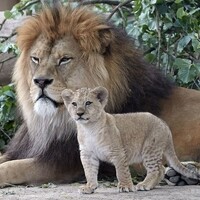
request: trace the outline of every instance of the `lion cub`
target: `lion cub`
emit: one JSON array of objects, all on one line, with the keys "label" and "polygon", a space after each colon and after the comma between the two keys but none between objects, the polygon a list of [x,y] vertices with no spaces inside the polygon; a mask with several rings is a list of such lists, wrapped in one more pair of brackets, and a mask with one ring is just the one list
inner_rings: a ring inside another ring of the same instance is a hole
[{"label": "lion cub", "polygon": [[[149,113],[140,113],[118,114],[112,115],[105,112],[104,109],[108,99],[108,91],[103,87],[97,87],[93,89],[82,88],[74,92],[71,90],[67,89],[62,92],[62,96],[65,104],[72,118],[76,121],[78,132],[78,139],[80,150],[81,159],[87,181],[86,185],[80,188],[82,193],[93,193],[98,186],[97,177],[100,160],[111,163],[115,166],[118,183],[119,192],[127,192],[137,190],[149,190],[155,187],[164,177],[164,168],[162,164],[163,155],[170,165],[178,172],[190,178],[199,179],[199,174],[188,169],[181,164],[177,158],[174,150],[172,138],[170,130],[166,124],[159,118]],[[129,169],[129,165],[135,163],[139,163],[142,162],[147,171],[147,174],[143,182],[138,183],[134,188]]]}]

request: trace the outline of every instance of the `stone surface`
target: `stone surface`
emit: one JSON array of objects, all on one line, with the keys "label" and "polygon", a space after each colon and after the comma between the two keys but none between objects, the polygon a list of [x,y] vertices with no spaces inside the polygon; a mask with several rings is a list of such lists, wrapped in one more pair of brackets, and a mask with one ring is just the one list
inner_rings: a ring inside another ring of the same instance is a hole
[{"label": "stone surface", "polygon": [[45,200],[67,200],[65,199],[74,200],[78,199],[85,200],[105,200],[103,199],[110,200],[200,200],[200,185],[192,186],[159,186],[153,190],[149,191],[142,191],[127,193],[118,193],[116,187],[110,186],[107,184],[103,184],[101,183],[99,188],[93,193],[95,194],[85,195],[78,193],[78,189],[81,184],[76,184],[56,185],[45,188],[37,187],[27,187],[19,186],[1,189],[0,192],[0,200],[34,200],[38,199]]}]

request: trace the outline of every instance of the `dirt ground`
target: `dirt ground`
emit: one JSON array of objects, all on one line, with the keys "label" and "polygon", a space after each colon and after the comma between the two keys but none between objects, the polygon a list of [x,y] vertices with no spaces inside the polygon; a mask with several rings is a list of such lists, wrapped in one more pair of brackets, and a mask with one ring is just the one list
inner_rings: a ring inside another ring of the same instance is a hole
[{"label": "dirt ground", "polygon": [[105,200],[103,199],[110,200],[200,200],[200,185],[192,186],[159,186],[153,190],[149,191],[140,191],[132,193],[118,193],[117,188],[109,183],[101,183],[99,187],[94,194],[88,195],[83,195],[78,192],[78,188],[81,184],[74,184],[56,185],[50,184],[38,186],[30,187],[18,186],[5,188],[0,190],[0,200],[68,200],[66,199],[73,200],[79,199],[84,200]]}]

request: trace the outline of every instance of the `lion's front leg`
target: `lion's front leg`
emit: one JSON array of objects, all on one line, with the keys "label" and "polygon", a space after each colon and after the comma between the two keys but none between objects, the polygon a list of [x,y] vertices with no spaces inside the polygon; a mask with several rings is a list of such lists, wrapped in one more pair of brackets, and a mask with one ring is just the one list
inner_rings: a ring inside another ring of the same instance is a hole
[{"label": "lion's front leg", "polygon": [[[27,159],[15,160],[4,162],[0,165],[0,186],[3,187],[11,184],[15,184],[34,183],[39,183],[50,180],[56,178],[49,171],[49,170],[40,165],[35,159],[31,158]],[[5,161],[6,157],[2,157],[0,160]]]}]

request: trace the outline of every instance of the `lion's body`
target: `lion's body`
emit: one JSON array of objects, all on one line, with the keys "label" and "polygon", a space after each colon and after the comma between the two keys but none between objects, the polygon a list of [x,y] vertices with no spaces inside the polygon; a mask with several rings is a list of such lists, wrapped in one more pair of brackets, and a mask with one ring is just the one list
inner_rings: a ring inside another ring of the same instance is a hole
[{"label": "lion's body", "polygon": [[145,179],[136,185],[135,190],[149,190],[154,188],[164,177],[165,168],[163,166],[162,159],[164,157],[169,165],[175,169],[181,174],[191,178],[200,179],[200,174],[190,170],[181,164],[177,157],[174,149],[172,135],[170,129],[164,121],[148,112],[141,112],[121,114],[110,114],[105,112],[104,108],[108,100],[108,91],[103,87],[97,87],[93,88],[82,88],[75,91],[68,89],[64,90],[61,95],[64,101],[66,107],[70,115],[77,125],[77,136],[79,144],[80,155],[87,181],[86,185],[80,187],[82,193],[93,193],[98,185],[97,177],[100,160],[111,163],[115,166],[118,183],[119,192],[126,192],[133,191],[134,189],[129,169],[129,165],[136,163],[143,163],[147,173]]},{"label": "lion's body", "polygon": [[[71,181],[77,179],[83,172],[79,157],[78,146],[75,133],[76,129],[74,123],[70,121],[60,95],[64,88],[76,89],[80,87],[93,87],[101,85],[108,89],[110,96],[106,111],[113,113],[119,113],[141,111],[147,111],[160,116],[168,122],[173,134],[175,144],[179,158],[196,160],[200,159],[200,153],[199,146],[200,140],[198,131],[200,126],[200,93],[192,90],[185,90],[187,97],[182,89],[174,88],[168,80],[156,69],[144,61],[140,53],[135,49],[131,38],[116,28],[112,27],[101,17],[83,8],[72,9],[67,8],[44,9],[39,15],[29,18],[18,30],[17,43],[21,52],[15,67],[13,78],[15,83],[19,106],[24,122],[8,146],[2,162],[7,160],[0,167],[0,186],[6,182],[11,183],[38,182],[46,180]],[[31,176],[28,170],[24,169],[32,163],[32,171],[38,172],[38,176]],[[191,150],[186,151],[182,146],[190,146]],[[180,106],[182,101],[186,105],[187,110]],[[23,171],[16,171],[16,166]],[[44,174],[42,168],[46,169]],[[9,178],[5,176],[9,173]]]},{"label": "lion's body", "polygon": [[174,88],[172,93],[169,98],[161,102],[161,110],[160,117],[167,122],[169,126],[172,131],[174,143],[175,143],[175,147],[178,157],[183,161],[193,160],[200,162],[200,136],[199,132],[200,128],[200,118],[198,113],[200,112],[200,104],[199,106],[200,98],[200,92],[195,90],[182,88]]}]

